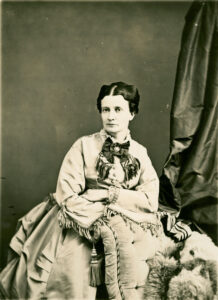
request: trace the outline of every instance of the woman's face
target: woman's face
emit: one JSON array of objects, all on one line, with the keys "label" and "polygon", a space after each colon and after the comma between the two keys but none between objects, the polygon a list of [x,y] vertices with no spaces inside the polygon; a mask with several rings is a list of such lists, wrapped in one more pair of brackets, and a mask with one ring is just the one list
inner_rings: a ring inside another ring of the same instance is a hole
[{"label": "woman's face", "polygon": [[113,96],[109,95],[104,97],[101,101],[101,117],[103,125],[104,130],[116,138],[119,134],[126,134],[129,125],[129,121],[133,120],[134,114],[130,112],[129,107],[129,103],[128,101],[124,99],[122,95],[117,95]]}]

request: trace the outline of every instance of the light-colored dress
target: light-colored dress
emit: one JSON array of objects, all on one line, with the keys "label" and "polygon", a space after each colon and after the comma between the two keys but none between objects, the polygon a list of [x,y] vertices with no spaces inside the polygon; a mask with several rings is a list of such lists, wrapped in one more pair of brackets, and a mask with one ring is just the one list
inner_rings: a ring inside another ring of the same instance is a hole
[{"label": "light-colored dress", "polygon": [[[137,231],[132,230],[132,240],[139,241],[143,239],[143,250],[141,244],[139,251],[140,259],[137,267],[140,274],[145,274],[137,279],[138,285],[143,286],[146,280],[147,271],[146,260],[154,254],[155,248],[155,232],[160,224],[157,214],[158,204],[159,183],[158,178],[144,147],[132,139],[129,133],[126,139],[130,144],[128,153],[139,162],[139,168],[136,174],[130,179],[124,179],[120,162],[117,158],[110,166],[108,177],[100,179],[96,164],[108,134],[102,129],[100,132],[78,139],[67,153],[61,167],[58,179],[56,192],[53,201],[47,200],[41,203],[19,221],[19,228],[10,245],[12,255],[0,278],[2,292],[9,298],[54,299],[96,299],[96,288],[90,286],[90,258],[92,246],[92,232],[101,219],[118,215],[133,224],[139,224],[142,229]],[[109,203],[102,198],[101,189],[109,189],[112,185],[118,187],[119,192],[116,196],[116,202]]]}]

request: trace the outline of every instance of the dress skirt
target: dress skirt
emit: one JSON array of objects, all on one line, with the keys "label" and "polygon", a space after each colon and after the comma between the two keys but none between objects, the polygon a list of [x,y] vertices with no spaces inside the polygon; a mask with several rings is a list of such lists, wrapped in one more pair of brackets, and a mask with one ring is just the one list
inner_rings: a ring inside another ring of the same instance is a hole
[{"label": "dress skirt", "polygon": [[[82,237],[72,229],[64,229],[60,227],[58,220],[59,205],[48,197],[19,220],[17,231],[11,241],[8,262],[6,266],[0,274],[0,288],[1,292],[6,299],[49,299],[92,300],[96,299],[96,287],[90,287],[90,267],[92,244],[84,237]],[[149,231],[146,234],[141,227],[134,232],[127,228],[121,220],[119,216],[114,216],[110,224],[115,227],[117,226],[117,232],[120,237],[119,243],[122,256],[120,269],[123,277],[124,286],[130,291],[126,291],[127,299],[143,299],[143,293],[148,271],[146,260],[154,255],[157,238],[153,237]],[[116,259],[116,252],[111,241],[107,236],[104,240],[105,254],[105,265],[107,265],[107,274],[105,282],[109,293],[109,299],[121,299],[113,296],[113,289],[117,284],[115,279],[117,275],[114,270],[113,263]],[[126,271],[133,261],[135,262],[132,269],[136,277]],[[107,226],[101,229],[102,233],[102,238],[107,233],[104,228],[108,228]],[[129,244],[126,248],[122,248],[122,244]],[[135,253],[130,258],[129,253]],[[131,277],[135,281],[129,281]],[[124,231],[122,235],[122,227]]]},{"label": "dress skirt", "polygon": [[35,207],[22,218],[18,221],[18,229],[11,241],[8,262],[6,266],[0,274],[0,284],[1,292],[6,299],[82,299],[94,300],[96,295],[96,288],[89,285],[90,279],[90,261],[92,244],[71,229],[62,229],[59,225],[57,215],[60,207],[48,198],[46,200]]}]

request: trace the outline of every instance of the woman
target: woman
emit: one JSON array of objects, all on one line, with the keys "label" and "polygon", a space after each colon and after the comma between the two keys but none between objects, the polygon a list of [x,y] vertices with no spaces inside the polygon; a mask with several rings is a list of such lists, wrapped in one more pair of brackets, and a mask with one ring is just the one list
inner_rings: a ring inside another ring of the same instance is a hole
[{"label": "woman", "polygon": [[[160,224],[157,214],[159,185],[156,173],[147,154],[146,149],[131,138],[129,130],[129,123],[138,111],[139,97],[138,91],[134,86],[121,82],[116,82],[109,85],[102,86],[97,101],[97,107],[100,112],[103,128],[100,132],[78,139],[73,145],[67,154],[60,169],[56,192],[53,196],[53,201],[46,201],[35,208],[22,219],[19,230],[12,240],[10,246],[13,251],[8,264],[1,274],[1,282],[2,290],[8,298],[61,299],[96,299],[96,286],[101,282],[97,273],[101,270],[96,266],[98,262],[98,257],[92,249],[94,242],[98,251],[102,240],[104,246],[105,268],[105,281],[110,299],[142,299],[143,289],[148,271],[145,259],[154,254],[156,237]],[[134,241],[140,246],[134,247]],[[90,273],[90,259],[92,268]]]}]

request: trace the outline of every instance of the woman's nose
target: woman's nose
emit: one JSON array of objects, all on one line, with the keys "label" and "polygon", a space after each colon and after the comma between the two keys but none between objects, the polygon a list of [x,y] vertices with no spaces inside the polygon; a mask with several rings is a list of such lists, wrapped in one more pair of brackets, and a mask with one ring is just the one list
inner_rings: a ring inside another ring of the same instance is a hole
[{"label": "woman's nose", "polygon": [[110,111],[108,115],[108,119],[111,120],[113,120],[115,117],[115,112],[114,111]]}]

